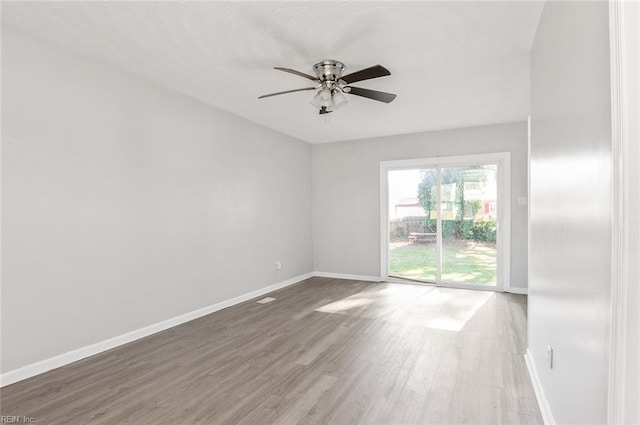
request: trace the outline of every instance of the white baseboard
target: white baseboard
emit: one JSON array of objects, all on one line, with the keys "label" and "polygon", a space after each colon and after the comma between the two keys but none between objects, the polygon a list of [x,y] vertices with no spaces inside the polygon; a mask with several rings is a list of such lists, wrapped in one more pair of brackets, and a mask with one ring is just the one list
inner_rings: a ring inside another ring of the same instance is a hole
[{"label": "white baseboard", "polygon": [[527,366],[538,404],[540,408],[542,418],[545,425],[555,425],[556,423],[553,417],[550,405],[546,397],[534,363],[533,358],[529,349],[527,349],[527,353],[524,355],[526,364]]},{"label": "white baseboard", "polygon": [[377,282],[381,282],[380,276],[373,276],[357,275],[336,273],[322,272],[317,272],[317,271],[312,274],[317,277],[322,277],[342,279],[353,280],[366,281]]},{"label": "white baseboard", "polygon": [[314,276],[311,272],[233,298],[190,312],[106,340],[87,346],[4,373],[0,375],[0,388],[69,364],[82,359],[114,348],[206,315],[268,293],[294,284]]},{"label": "white baseboard", "polygon": [[527,295],[528,293],[528,288],[514,287],[510,287],[510,288],[505,290],[505,292],[516,294],[520,294]]}]

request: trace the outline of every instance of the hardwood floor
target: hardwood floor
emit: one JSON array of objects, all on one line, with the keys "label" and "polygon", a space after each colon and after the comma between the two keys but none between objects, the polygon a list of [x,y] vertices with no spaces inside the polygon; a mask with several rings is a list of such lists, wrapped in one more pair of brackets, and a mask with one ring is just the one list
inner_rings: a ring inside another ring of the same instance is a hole
[{"label": "hardwood floor", "polygon": [[394,283],[382,284],[314,277],[300,284],[268,294],[277,300],[263,305],[250,301],[1,389],[2,414],[32,417],[37,424],[362,424],[543,424],[523,358],[526,345],[526,296]]}]

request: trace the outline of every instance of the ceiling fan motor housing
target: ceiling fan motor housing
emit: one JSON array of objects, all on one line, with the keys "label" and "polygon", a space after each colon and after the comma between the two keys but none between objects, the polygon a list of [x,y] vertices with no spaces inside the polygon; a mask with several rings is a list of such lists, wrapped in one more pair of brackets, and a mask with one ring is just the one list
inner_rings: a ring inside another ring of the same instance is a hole
[{"label": "ceiling fan motor housing", "polygon": [[343,76],[345,64],[335,60],[324,60],[313,65],[314,76],[288,68],[280,67],[274,67],[274,69],[299,76],[314,82],[317,86],[278,92],[260,96],[259,99],[295,92],[315,90],[316,94],[310,103],[319,109],[321,114],[327,114],[347,103],[344,94],[350,94],[386,103],[390,103],[396,98],[395,94],[351,86],[352,83],[391,75],[390,71],[381,65],[375,65]]},{"label": "ceiling fan motor housing", "polygon": [[324,60],[324,61],[317,63],[313,66],[314,71],[317,77],[323,82],[328,81],[337,82],[341,77],[345,68],[344,64],[338,61],[334,60]]}]

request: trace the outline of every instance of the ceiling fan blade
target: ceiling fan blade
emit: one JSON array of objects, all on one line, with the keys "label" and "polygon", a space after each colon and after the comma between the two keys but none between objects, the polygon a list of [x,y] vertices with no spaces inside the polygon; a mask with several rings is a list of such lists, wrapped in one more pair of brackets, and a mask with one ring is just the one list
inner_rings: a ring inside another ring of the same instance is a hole
[{"label": "ceiling fan blade", "polygon": [[303,91],[314,90],[317,88],[313,87],[310,87],[306,88],[296,89],[284,91],[268,94],[260,96],[257,98],[260,99],[266,98],[268,97],[280,95],[289,93]]},{"label": "ceiling fan blade", "polygon": [[380,91],[373,90],[361,88],[357,87],[349,86],[349,92],[345,91],[345,93],[356,95],[382,102],[386,103],[390,103],[396,98],[395,94],[388,93]]},{"label": "ceiling fan blade", "polygon": [[280,67],[274,67],[274,69],[289,73],[303,77],[313,81],[317,82],[321,81],[318,78],[292,69]]},{"label": "ceiling fan blade", "polygon": [[376,65],[374,66],[360,70],[342,77],[340,78],[348,84],[360,81],[381,77],[391,75],[390,71],[384,67],[380,65]]}]

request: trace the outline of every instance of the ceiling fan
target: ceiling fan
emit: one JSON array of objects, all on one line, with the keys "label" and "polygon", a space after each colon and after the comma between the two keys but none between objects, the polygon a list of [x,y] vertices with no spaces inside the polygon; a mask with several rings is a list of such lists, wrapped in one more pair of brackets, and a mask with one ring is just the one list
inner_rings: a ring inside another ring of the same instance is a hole
[{"label": "ceiling fan", "polygon": [[274,69],[303,77],[318,84],[315,86],[278,92],[260,96],[259,99],[296,92],[315,90],[316,94],[310,103],[319,109],[319,114],[327,114],[344,106],[347,102],[344,94],[351,94],[390,104],[397,96],[394,94],[352,86],[350,84],[361,81],[391,75],[390,71],[381,65],[377,65],[346,75],[342,75],[345,68],[344,64],[335,60],[325,60],[314,65],[313,69],[316,75],[315,77],[292,69],[280,67],[274,67]]}]

